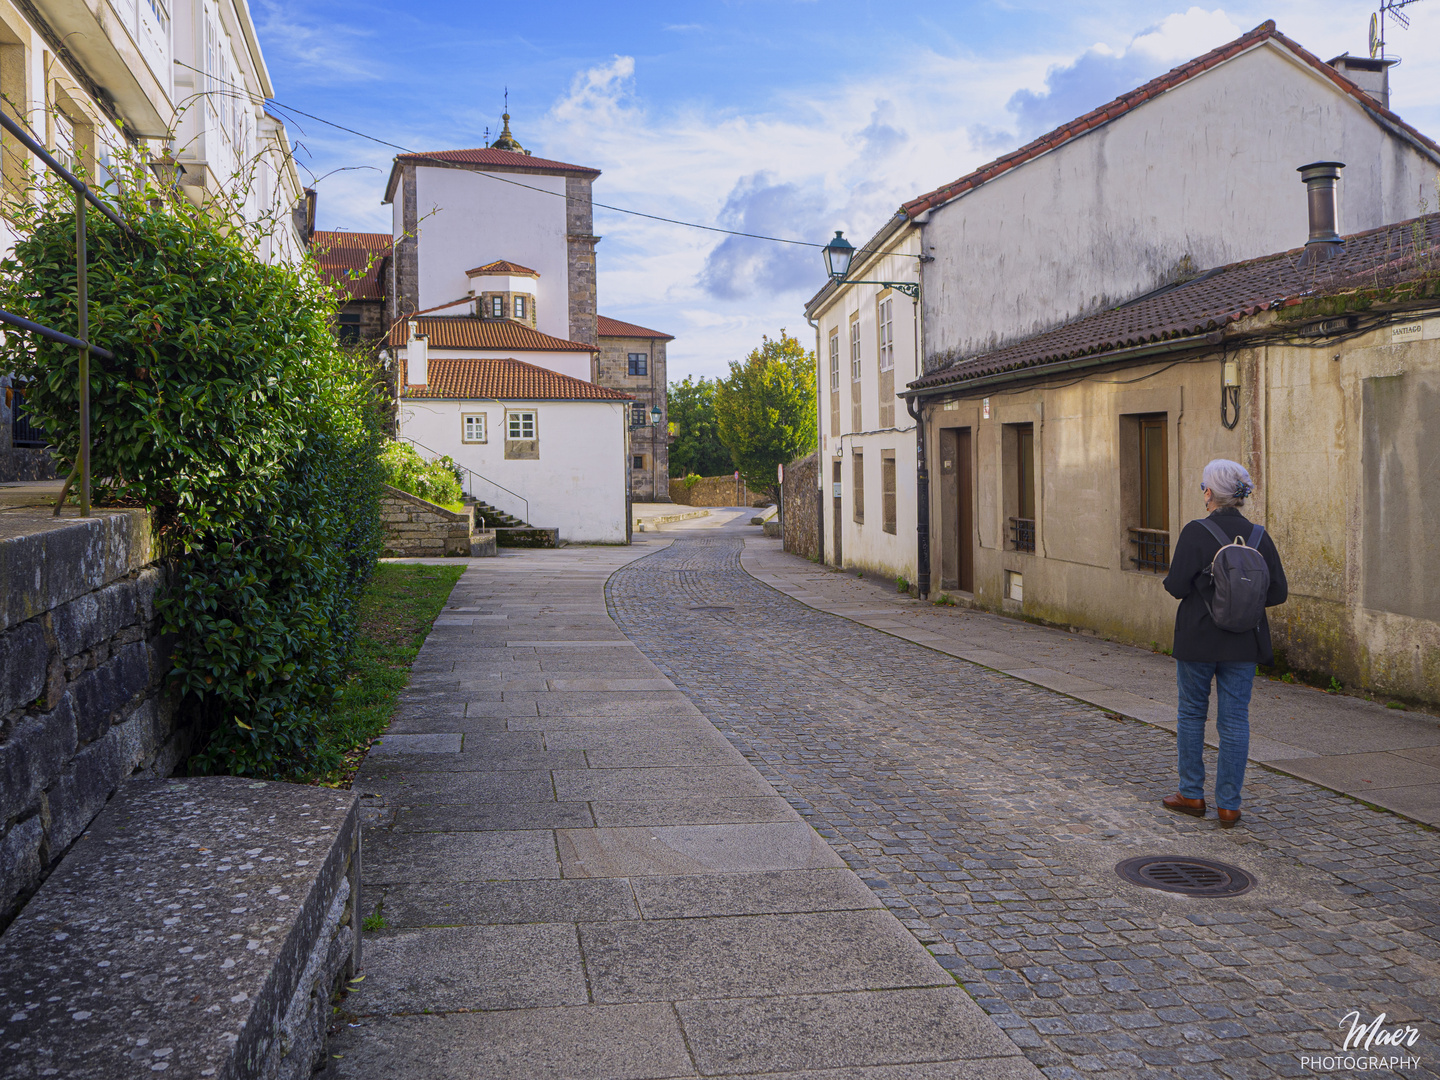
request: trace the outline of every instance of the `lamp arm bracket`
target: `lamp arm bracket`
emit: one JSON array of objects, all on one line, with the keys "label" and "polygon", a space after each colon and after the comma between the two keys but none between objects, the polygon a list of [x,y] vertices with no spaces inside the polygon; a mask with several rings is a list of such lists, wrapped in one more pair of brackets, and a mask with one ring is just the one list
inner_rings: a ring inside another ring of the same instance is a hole
[{"label": "lamp arm bracket", "polygon": [[908,282],[861,281],[845,279],[837,283],[843,285],[860,284],[877,285],[888,288],[892,288],[913,300],[919,300],[920,287],[918,283]]}]

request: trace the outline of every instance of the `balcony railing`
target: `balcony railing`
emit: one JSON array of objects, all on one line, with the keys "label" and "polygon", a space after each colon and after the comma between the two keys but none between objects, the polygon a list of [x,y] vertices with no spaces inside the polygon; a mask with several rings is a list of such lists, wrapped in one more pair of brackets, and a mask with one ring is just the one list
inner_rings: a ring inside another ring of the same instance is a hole
[{"label": "balcony railing", "polygon": [[1133,527],[1129,529],[1131,543],[1136,545],[1138,553],[1130,558],[1138,569],[1160,573],[1168,570],[1170,559],[1170,539],[1168,531]]},{"label": "balcony railing", "polygon": [[1011,539],[1014,550],[1029,552],[1034,552],[1036,548],[1035,539],[1035,519],[1012,517],[1009,519]]}]

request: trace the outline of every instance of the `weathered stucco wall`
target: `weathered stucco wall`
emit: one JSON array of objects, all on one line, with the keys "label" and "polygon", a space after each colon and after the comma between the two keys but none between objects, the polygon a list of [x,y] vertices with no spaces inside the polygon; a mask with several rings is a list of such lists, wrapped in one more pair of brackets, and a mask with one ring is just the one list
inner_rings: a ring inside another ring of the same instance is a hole
[{"label": "weathered stucco wall", "polygon": [[[1168,524],[1172,540],[1185,522],[1204,515],[1200,478],[1205,463],[1218,456],[1240,461],[1251,471],[1257,488],[1243,512],[1266,526],[1279,548],[1290,585],[1290,600],[1269,613],[1281,660],[1297,669],[1338,677],[1343,684],[1419,700],[1440,702],[1440,484],[1434,483],[1440,440],[1440,318],[1388,326],[1349,341],[1267,345],[1228,353],[1240,362],[1241,421],[1228,431],[1220,417],[1221,353],[1169,367],[1156,363],[1107,371],[1070,386],[991,394],[988,420],[982,397],[934,401],[927,410],[932,477],[942,477],[939,449],[944,428],[972,432],[974,591],[962,593],[954,576],[961,537],[954,493],[939,481],[931,489],[933,587],[980,607],[1097,631],[1116,640],[1169,647],[1176,603],[1162,588],[1162,574],[1135,567],[1128,529],[1137,523],[1135,417],[1164,415],[1168,456]],[[1009,532],[1016,480],[1014,457],[1005,443],[1019,423],[1033,425],[1035,452],[1035,552],[1017,550]],[[1019,575],[1019,599],[1006,593]]]},{"label": "weathered stucco wall", "polygon": [[1356,232],[1418,215],[1426,198],[1433,206],[1436,162],[1374,123],[1358,103],[1276,44],[1264,43],[934,211],[924,229],[925,250],[936,260],[924,268],[926,365],[931,368],[943,358],[974,354],[1117,303],[1192,272],[1299,246],[1307,236],[1307,209],[1296,167],[1319,159],[1347,162],[1340,188],[1341,232]]},{"label": "weathered stucco wall", "polygon": [[193,731],[179,725],[173,701],[161,693],[170,653],[155,616],[155,600],[165,575],[153,561],[149,517],[138,510],[86,518],[52,519],[47,510],[8,510],[0,543],[0,807],[0,927],[6,923],[128,776],[166,777],[189,755]]}]

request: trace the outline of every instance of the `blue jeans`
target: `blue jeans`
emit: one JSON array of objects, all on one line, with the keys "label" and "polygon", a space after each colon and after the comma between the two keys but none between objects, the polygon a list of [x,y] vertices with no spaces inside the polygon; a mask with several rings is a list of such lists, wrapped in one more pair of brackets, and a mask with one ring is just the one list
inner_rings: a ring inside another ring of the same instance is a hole
[{"label": "blue jeans", "polygon": [[1205,728],[1208,714],[1211,680],[1215,681],[1217,689],[1217,727],[1219,747],[1214,797],[1219,808],[1239,811],[1249,746],[1248,712],[1256,669],[1254,662],[1209,662],[1177,661],[1178,710],[1177,727],[1179,793],[1188,798],[1204,798],[1205,770],[1203,757]]}]

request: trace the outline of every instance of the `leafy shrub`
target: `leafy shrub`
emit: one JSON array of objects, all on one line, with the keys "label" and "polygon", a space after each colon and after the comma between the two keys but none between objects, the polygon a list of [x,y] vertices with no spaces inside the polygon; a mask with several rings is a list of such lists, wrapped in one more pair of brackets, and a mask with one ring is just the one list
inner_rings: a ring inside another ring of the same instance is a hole
[{"label": "leafy shrub", "polygon": [[[116,166],[123,190],[112,201],[139,236],[132,239],[92,209],[87,216],[91,338],[116,354],[113,363],[91,356],[92,469],[97,501],[150,507],[171,575],[157,609],[173,642],[171,686],[207,738],[191,765],[193,769],[279,778],[316,765],[319,726],[340,678],[354,623],[353,609],[379,549],[380,401],[365,363],[338,347],[330,327],[335,302],[312,266],[268,265],[257,256],[258,236],[222,204],[199,210],[183,199],[147,204],[143,165]],[[0,267],[0,306],[64,331],[76,327],[74,208],[68,192],[52,186],[32,200],[13,200],[7,207],[19,239]],[[13,331],[0,347],[2,365],[29,377],[27,407],[50,435],[66,468],[78,455],[77,351]]]},{"label": "leafy shrub", "polygon": [[692,489],[701,482],[702,478],[699,474],[693,473],[689,473],[684,478],[684,486],[687,491]]},{"label": "leafy shrub", "polygon": [[385,483],[433,503],[444,506],[459,504],[462,499],[462,486],[457,475],[458,467],[449,457],[443,457],[433,462],[426,462],[411,444],[394,441],[386,444],[380,454]]}]

